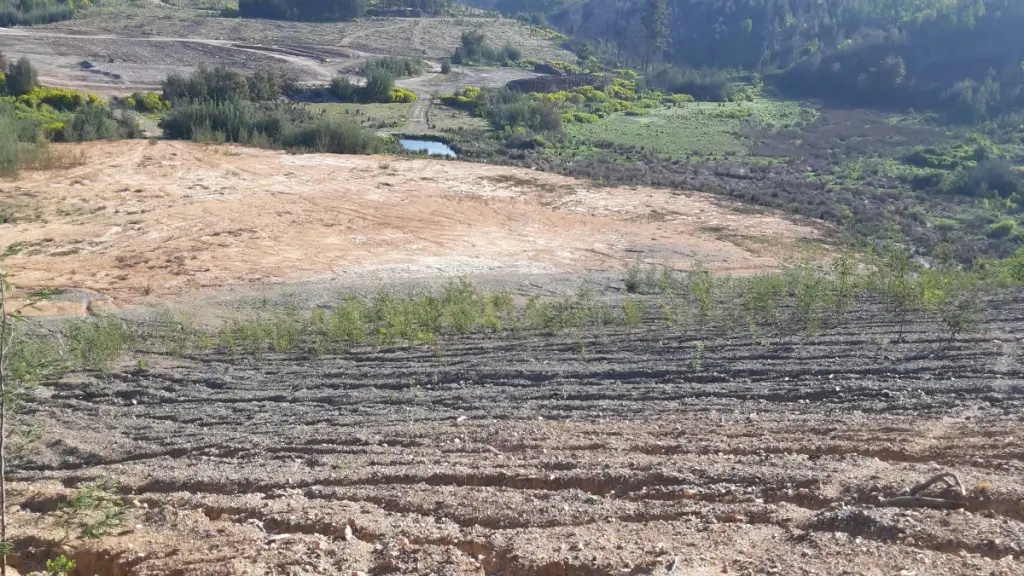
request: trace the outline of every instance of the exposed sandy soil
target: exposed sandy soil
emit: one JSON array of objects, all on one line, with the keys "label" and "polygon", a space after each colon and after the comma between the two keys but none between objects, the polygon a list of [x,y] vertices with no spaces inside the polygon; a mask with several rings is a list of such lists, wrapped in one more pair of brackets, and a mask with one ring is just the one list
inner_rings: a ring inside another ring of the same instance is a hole
[{"label": "exposed sandy soil", "polygon": [[[796,258],[822,235],[818,229],[769,213],[749,214],[708,195],[647,188],[599,187],[574,179],[522,169],[450,161],[373,156],[301,155],[231,146],[210,146],[181,142],[122,141],[62,147],[63,152],[86,155],[84,166],[53,172],[25,172],[19,180],[0,182],[0,193],[15,222],[0,225],[0,244],[21,288],[78,288],[104,295],[121,305],[245,284],[276,283],[378,270],[409,277],[508,272],[513,274],[621,271],[636,260],[652,260],[678,269],[700,262],[718,271],[741,273],[776,266],[785,258]],[[771,238],[769,243],[739,242],[736,237]]]},{"label": "exposed sandy soil", "polygon": [[[703,369],[693,368],[696,338],[658,323],[645,329],[508,340],[473,337],[448,345],[440,357],[431,349],[355,350],[341,357],[238,359],[208,352],[186,361],[150,356],[148,368],[72,376],[26,400],[24,414],[47,432],[43,441],[15,462],[10,517],[21,570],[38,568],[60,539],[48,513],[74,488],[99,477],[117,482],[130,507],[125,529],[94,544],[75,543],[68,549],[84,575],[319,575],[376,574],[543,576],[624,575],[1024,575],[1024,382],[1021,377],[1022,299],[989,304],[986,332],[949,345],[926,325],[914,325],[903,344],[891,343],[896,330],[871,306],[857,310],[845,325],[808,342],[704,338]],[[963,497],[934,488],[926,495],[951,499],[961,510],[904,509],[880,504],[941,470],[957,473],[967,489]]]}]

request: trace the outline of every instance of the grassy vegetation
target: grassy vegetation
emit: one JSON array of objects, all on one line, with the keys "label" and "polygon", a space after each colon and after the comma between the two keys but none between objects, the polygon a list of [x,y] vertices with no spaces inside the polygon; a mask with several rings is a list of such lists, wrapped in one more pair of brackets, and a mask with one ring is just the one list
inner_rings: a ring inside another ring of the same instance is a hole
[{"label": "grassy vegetation", "polygon": [[719,103],[682,103],[641,113],[618,113],[590,122],[575,122],[567,125],[567,132],[575,140],[569,144],[569,154],[594,153],[596,143],[633,147],[669,157],[721,157],[744,156],[750,154],[753,142],[742,133],[746,126],[756,126],[771,129],[789,128],[813,121],[815,113],[795,102],[760,99],[753,102]]},{"label": "grassy vegetation", "polygon": [[766,347],[783,338],[811,339],[824,330],[841,325],[852,308],[869,304],[879,320],[893,325],[890,341],[899,341],[910,322],[928,321],[951,341],[976,329],[983,319],[982,299],[1001,290],[1024,287],[1024,249],[1007,260],[986,260],[969,269],[948,262],[927,269],[918,264],[904,245],[890,242],[864,260],[846,252],[829,265],[797,265],[781,271],[740,277],[714,275],[704,266],[681,272],[641,263],[631,267],[623,280],[623,293],[617,297],[601,296],[586,286],[558,297],[517,298],[507,293],[485,291],[465,280],[453,281],[436,290],[418,293],[379,292],[371,297],[343,296],[330,308],[261,307],[200,324],[194,316],[165,313],[137,326],[108,315],[65,322],[58,339],[41,332],[38,339],[26,338],[10,365],[11,374],[38,374],[40,364],[49,375],[68,370],[107,370],[132,355],[155,353],[183,356],[213,349],[234,356],[259,357],[267,353],[338,354],[361,347],[429,346],[439,353],[447,341],[474,334],[513,339],[528,335],[585,335],[606,327],[628,330],[655,326],[667,336],[703,342],[699,355],[714,353],[707,343],[714,338],[748,338]]},{"label": "grassy vegetation", "polygon": [[91,7],[92,3],[90,0],[37,0],[30,2],[15,0],[0,0],[0,27],[5,27],[43,24],[73,18],[77,9]]},{"label": "grassy vegetation", "polygon": [[486,131],[489,125],[486,119],[475,116],[465,110],[444,106],[433,106],[429,113],[430,124],[438,131],[454,134],[465,132],[479,132]]},{"label": "grassy vegetation", "polygon": [[344,119],[354,121],[367,128],[376,130],[385,129],[400,129],[404,127],[412,115],[413,104],[409,103],[368,104],[348,103],[314,103],[305,105],[315,115],[321,115],[328,118]]},{"label": "grassy vegetation", "polygon": [[259,147],[283,148],[290,150],[349,154],[381,152],[385,146],[382,140],[350,119],[337,116],[315,115],[307,108],[296,104],[276,101],[284,94],[284,84],[279,75],[272,72],[260,72],[247,76],[222,68],[201,68],[187,78],[171,74],[164,82],[162,100],[171,103],[171,109],[159,124],[166,137],[204,142],[233,142]]}]

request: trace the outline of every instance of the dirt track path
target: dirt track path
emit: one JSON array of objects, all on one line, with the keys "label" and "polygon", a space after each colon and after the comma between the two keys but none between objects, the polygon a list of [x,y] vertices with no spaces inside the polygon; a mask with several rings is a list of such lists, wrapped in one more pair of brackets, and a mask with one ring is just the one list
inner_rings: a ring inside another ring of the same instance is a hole
[{"label": "dirt track path", "polygon": [[407,87],[415,92],[417,99],[405,130],[411,133],[425,133],[431,131],[429,119],[429,113],[433,98],[433,91],[423,88],[441,75],[435,72],[430,72],[397,84],[402,87]]},{"label": "dirt track path", "polygon": [[[896,331],[871,307],[854,312],[848,323],[812,341],[702,338],[660,323],[639,329],[503,339],[472,337],[436,349],[356,350],[339,357],[238,359],[207,353],[185,360],[151,357],[147,368],[128,367],[111,375],[85,374],[45,388],[27,410],[54,433],[15,465],[18,548],[50,549],[56,532],[35,519],[71,488],[98,476],[115,480],[131,503],[126,533],[75,553],[86,573],[214,575],[384,573],[388,574],[542,576],[766,574],[832,576],[838,574],[1018,575],[1024,572],[1024,435],[1024,374],[1017,353],[1001,344],[1024,338],[1024,302],[1019,298],[993,303],[986,332],[949,345],[926,325],[914,325],[903,344],[886,344]],[[958,473],[968,489],[963,510],[911,510],[881,506],[877,503],[944,469]],[[698,341],[705,343],[701,370],[693,366]]]},{"label": "dirt track path", "polygon": [[105,34],[94,35],[66,34],[19,28],[0,28],[0,36],[34,38],[60,38],[78,41],[101,40],[130,40],[138,42],[175,43],[205,45],[254,53],[285,62],[304,69],[315,80],[325,82],[329,81],[334,75],[334,70],[325,66],[315,58],[286,53],[274,47],[263,47],[249,44],[245,45],[228,40],[217,40],[181,37],[153,37],[131,38]]}]

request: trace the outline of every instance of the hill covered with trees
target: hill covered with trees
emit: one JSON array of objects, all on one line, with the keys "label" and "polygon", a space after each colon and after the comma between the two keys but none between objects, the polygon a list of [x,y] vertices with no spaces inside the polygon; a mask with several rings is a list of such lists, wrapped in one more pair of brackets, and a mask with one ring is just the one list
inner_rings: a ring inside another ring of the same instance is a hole
[{"label": "hill covered with trees", "polygon": [[1024,2],[1009,0],[588,0],[565,2],[558,0],[480,0],[477,5],[548,22],[573,38],[579,55],[631,64],[647,70],[652,79],[666,89],[681,84],[680,74],[655,73],[668,64],[681,69],[756,72],[786,95],[829,99],[843,104],[938,110],[961,122],[975,122],[1020,110],[1024,101]]}]

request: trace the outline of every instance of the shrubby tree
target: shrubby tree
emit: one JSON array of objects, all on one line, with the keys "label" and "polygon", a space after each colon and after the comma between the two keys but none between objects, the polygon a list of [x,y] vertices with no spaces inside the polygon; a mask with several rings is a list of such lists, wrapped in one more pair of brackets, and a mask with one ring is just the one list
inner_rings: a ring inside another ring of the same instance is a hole
[{"label": "shrubby tree", "polygon": [[7,94],[14,96],[18,96],[30,93],[38,84],[38,78],[37,71],[26,57],[22,57],[17,62],[9,64],[7,68],[5,82]]},{"label": "shrubby tree", "polygon": [[372,102],[389,102],[392,88],[393,88],[393,78],[390,74],[382,70],[376,69],[370,71],[367,76],[366,85],[363,92],[367,101]]}]

